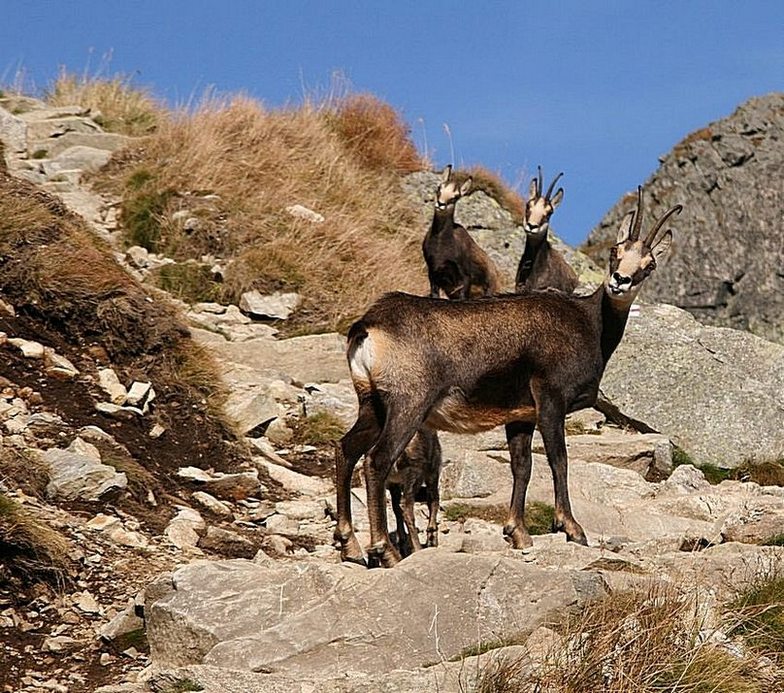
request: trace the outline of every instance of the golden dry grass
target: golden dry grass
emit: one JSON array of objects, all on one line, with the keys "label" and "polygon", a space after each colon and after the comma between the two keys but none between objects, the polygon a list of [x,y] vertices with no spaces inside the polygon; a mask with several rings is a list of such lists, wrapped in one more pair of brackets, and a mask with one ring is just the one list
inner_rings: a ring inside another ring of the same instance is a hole
[{"label": "golden dry grass", "polygon": [[53,106],[68,106],[77,105],[94,110],[94,120],[107,131],[133,136],[147,135],[154,131],[158,124],[167,115],[164,107],[155,100],[147,89],[133,85],[130,78],[122,75],[117,75],[112,78],[101,78],[84,75],[78,76],[63,69],[56,80],[49,86],[44,95],[46,102]]},{"label": "golden dry grass", "polygon": [[[312,330],[343,327],[373,299],[388,290],[425,291],[425,273],[420,247],[423,230],[418,227],[417,209],[401,192],[398,171],[414,166],[414,149],[406,147],[405,130],[392,110],[367,98],[270,111],[250,98],[239,96],[224,100],[208,99],[192,114],[181,113],[160,125],[139,147],[118,156],[96,183],[123,194],[122,218],[129,243],[140,243],[180,260],[199,257],[207,252],[230,259],[222,292],[223,300],[236,302],[245,290],[295,289],[305,297],[298,321]],[[293,217],[285,207],[301,204],[325,216],[321,224]],[[172,215],[182,209],[199,218],[198,228],[186,230]],[[390,140],[399,143],[398,149],[381,157]]]},{"label": "golden dry grass", "polygon": [[477,691],[503,690],[512,693],[535,691],[551,693],[582,693],[586,691],[603,691],[607,693],[765,693],[778,688],[782,683],[780,672],[760,666],[756,656],[737,647],[725,647],[704,637],[704,622],[694,594],[680,591],[672,584],[651,583],[648,587],[618,592],[583,607],[578,614],[555,626],[558,635],[549,647],[535,657],[534,665],[522,666],[526,660],[498,660],[480,676]]},{"label": "golden dry grass", "polygon": [[69,547],[65,538],[53,529],[35,519],[23,506],[0,493],[0,581],[5,577],[17,578],[25,582],[35,579],[41,579],[60,584],[66,577],[69,565],[68,553]]}]

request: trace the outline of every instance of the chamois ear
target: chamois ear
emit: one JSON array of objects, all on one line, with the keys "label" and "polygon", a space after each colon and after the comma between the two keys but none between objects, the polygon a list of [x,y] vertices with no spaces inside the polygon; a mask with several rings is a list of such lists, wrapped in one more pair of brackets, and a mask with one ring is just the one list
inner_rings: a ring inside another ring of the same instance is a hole
[{"label": "chamois ear", "polygon": [[628,240],[631,230],[635,214],[635,212],[629,212],[623,219],[618,231],[616,239],[616,244],[620,244]]},{"label": "chamois ear", "polygon": [[553,196],[550,201],[551,207],[552,205],[553,210],[560,204],[563,198],[564,192],[563,188],[559,188]]},{"label": "chamois ear", "polygon": [[530,184],[529,189],[528,200],[532,200],[538,197],[539,194],[537,184],[537,179],[533,178]]},{"label": "chamois ear", "polygon": [[472,189],[473,181],[472,177],[469,176],[464,182],[461,186],[459,191],[461,196],[467,195]]},{"label": "chamois ear", "polygon": [[441,183],[446,184],[449,180],[451,176],[452,170],[452,165],[450,164],[445,167],[442,173]]},{"label": "chamois ear", "polygon": [[652,254],[657,264],[666,256],[671,246],[672,238],[672,232],[668,229],[665,234],[660,239],[651,249]]}]

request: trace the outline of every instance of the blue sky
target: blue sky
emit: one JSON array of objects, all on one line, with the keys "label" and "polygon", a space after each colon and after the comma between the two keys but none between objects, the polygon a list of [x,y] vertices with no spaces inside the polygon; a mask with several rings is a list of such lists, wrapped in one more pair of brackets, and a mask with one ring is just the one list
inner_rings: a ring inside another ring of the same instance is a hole
[{"label": "blue sky", "polygon": [[371,91],[402,111],[417,144],[439,167],[450,162],[485,165],[525,191],[530,173],[541,163],[547,176],[564,170],[565,199],[552,221],[557,232],[573,244],[581,241],[620,195],[645,180],[658,167],[657,159],[689,132],[726,115],[747,98],[784,89],[784,3],[780,0],[695,2],[663,0],[529,2],[433,0],[358,1],[144,0],[18,0],[6,3],[0,28],[0,78],[8,84],[22,68],[28,87],[44,88],[63,64],[74,72],[95,74],[112,54],[106,74],[125,73],[174,105],[189,102],[211,85],[221,92],[245,91],[272,107],[299,102],[303,96],[328,89],[333,72],[342,72],[356,91]]}]

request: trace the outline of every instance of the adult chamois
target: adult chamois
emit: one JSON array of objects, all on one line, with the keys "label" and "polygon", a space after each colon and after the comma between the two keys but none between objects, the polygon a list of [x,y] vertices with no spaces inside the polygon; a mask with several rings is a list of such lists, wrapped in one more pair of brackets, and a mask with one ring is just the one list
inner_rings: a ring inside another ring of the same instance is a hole
[{"label": "adult chamois", "polygon": [[441,289],[451,299],[468,299],[473,286],[479,288],[485,297],[500,291],[500,281],[497,269],[486,253],[473,239],[464,227],[454,222],[455,205],[458,200],[470,192],[473,181],[470,176],[458,187],[452,175],[452,166],[448,165],[444,170],[436,194],[434,213],[431,226],[423,241],[423,252],[428,269],[431,297],[439,298]]},{"label": "adult chamois", "polygon": [[531,441],[535,426],[539,426],[553,478],[555,499],[554,530],[563,530],[570,541],[587,544],[584,530],[572,515],[568,490],[564,422],[566,413],[594,405],[605,366],[621,340],[631,305],[641,286],[671,246],[671,230],[656,238],[668,218],[681,210],[680,204],[667,211],[641,240],[642,190],[638,188],[637,207],[621,223],[603,284],[589,296],[574,296],[555,291],[538,291],[458,302],[394,293],[384,295],[350,328],[347,358],[359,403],[358,419],[336,448],[337,502],[338,521],[334,534],[344,560],[363,562],[363,555],[351,524],[350,487],[352,471],[363,454],[371,540],[368,552],[370,561],[389,567],[401,560],[397,550],[390,542],[386,526],[385,483],[394,463],[420,427],[470,433],[505,425],[514,479],[509,514],[503,531],[515,549],[533,543],[524,523],[524,502],[531,471]]},{"label": "adult chamois", "polygon": [[548,238],[549,221],[555,209],[562,201],[564,193],[563,188],[559,188],[553,196],[552,191],[563,173],[558,174],[544,193],[542,170],[538,166],[538,177],[531,180],[529,195],[524,212],[524,229],[527,236],[524,251],[519,263],[515,281],[515,293],[521,293],[525,290],[551,288],[558,289],[567,293],[572,293],[579,283],[577,275],[558,251],[553,248]]}]

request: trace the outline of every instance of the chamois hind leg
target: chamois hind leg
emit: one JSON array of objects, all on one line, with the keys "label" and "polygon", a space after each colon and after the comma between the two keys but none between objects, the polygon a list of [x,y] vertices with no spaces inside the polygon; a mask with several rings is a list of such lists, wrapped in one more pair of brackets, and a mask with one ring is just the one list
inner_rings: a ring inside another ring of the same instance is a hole
[{"label": "chamois hind leg", "polygon": [[503,530],[505,536],[515,549],[521,549],[532,546],[533,543],[524,521],[524,510],[526,494],[531,475],[532,465],[531,445],[535,424],[531,422],[513,422],[506,425],[506,434],[510,455],[513,478],[513,487],[508,518]]},{"label": "chamois hind leg", "polygon": [[438,514],[440,507],[440,492],[439,488],[440,462],[440,445],[437,453],[439,457],[438,464],[428,470],[425,480],[428,502],[429,519],[428,518],[426,547],[438,547]]},{"label": "chamois hind leg", "polygon": [[375,410],[370,399],[361,399],[357,421],[335,447],[337,511],[338,518],[334,534],[335,545],[340,551],[342,560],[365,564],[362,550],[353,530],[351,507],[351,482],[354,469],[359,458],[367,452],[377,439],[382,429]]},{"label": "chamois hind leg", "polygon": [[387,567],[393,567],[401,558],[397,549],[391,544],[387,529],[385,484],[390,471],[396,459],[401,455],[421,424],[422,412],[427,411],[427,407],[388,405],[384,427],[375,446],[366,456],[364,466],[367,490],[371,545],[368,551],[369,561]]},{"label": "chamois hind leg", "polygon": [[565,407],[560,406],[555,399],[545,398],[539,402],[539,427],[543,440],[548,461],[553,476],[555,504],[553,531],[565,531],[568,540],[587,546],[588,542],[583,529],[573,516],[570,503],[568,487],[568,464],[564,430],[565,412]]},{"label": "chamois hind leg", "polygon": [[410,538],[406,530],[406,524],[403,507],[401,501],[405,492],[400,484],[388,484],[392,505],[393,513],[395,517],[396,523],[397,542],[398,548],[402,556],[410,555],[413,549],[411,545]]},{"label": "chamois hind leg", "polygon": [[405,524],[407,530],[408,542],[407,548],[409,553],[417,551],[423,548],[419,538],[419,534],[415,519],[415,498],[420,482],[418,470],[414,468],[408,468],[403,476],[402,495],[402,514]]}]

